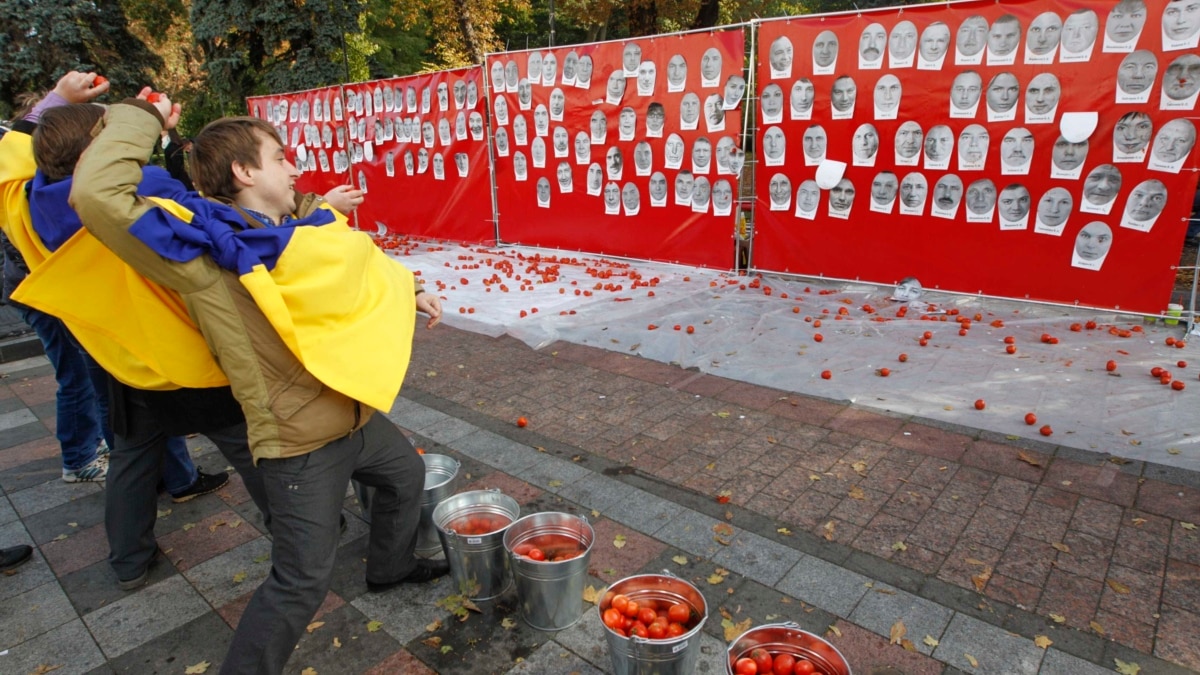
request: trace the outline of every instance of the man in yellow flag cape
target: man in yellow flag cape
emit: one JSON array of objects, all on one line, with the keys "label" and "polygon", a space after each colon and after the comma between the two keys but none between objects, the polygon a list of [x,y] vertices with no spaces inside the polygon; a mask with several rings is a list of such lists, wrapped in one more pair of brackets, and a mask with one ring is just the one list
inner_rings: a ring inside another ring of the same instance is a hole
[{"label": "man in yellow flag cape", "polygon": [[425,464],[397,428],[376,410],[390,408],[407,368],[416,310],[428,313],[430,328],[441,318],[441,301],[415,286],[411,273],[379,250],[366,234],[350,230],[318,197],[295,193],[296,168],[289,162],[274,127],[255,118],[226,118],[209,124],[193,141],[192,178],[208,201],[171,209],[138,195],[141,170],[162,130],[177,122],[180,107],[150,91],[110,108],[95,140],[78,164],[70,200],[88,231],[144,277],[178,293],[245,411],[252,450],[263,477],[272,516],[272,572],[250,601],[236,631],[221,673],[281,673],[301,633],[325,597],[331,581],[341,503],[350,478],[374,489],[366,576],[369,590],[380,593],[402,583],[427,581],[448,573],[446,562],[419,560],[414,557]]}]

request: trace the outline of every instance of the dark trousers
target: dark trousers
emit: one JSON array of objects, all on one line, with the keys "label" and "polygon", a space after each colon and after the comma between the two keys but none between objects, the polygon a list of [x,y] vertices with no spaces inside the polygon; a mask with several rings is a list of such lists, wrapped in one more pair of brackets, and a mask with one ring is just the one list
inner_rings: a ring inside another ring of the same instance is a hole
[{"label": "dark trousers", "polygon": [[[126,398],[126,433],[116,435],[116,445],[111,450],[105,495],[105,525],[110,549],[109,562],[120,580],[131,580],[141,575],[155,555],[157,546],[154,530],[157,514],[157,488],[164,460],[169,451],[169,437],[136,392]],[[246,423],[242,422],[222,429],[202,431],[241,476],[250,496],[263,514],[267,527],[271,528],[271,518],[261,473],[254,467],[247,439]]]},{"label": "dark trousers", "polygon": [[305,455],[281,459],[264,459],[259,462],[272,512],[272,568],[270,574],[254,594],[241,619],[221,671],[222,675],[274,675],[281,673],[303,631],[324,600],[330,586],[339,535],[339,523],[347,486],[352,478],[373,489],[366,578],[370,582],[385,583],[401,579],[416,568],[415,549],[425,471],[422,459],[396,426],[381,414],[375,414],[360,431]]}]

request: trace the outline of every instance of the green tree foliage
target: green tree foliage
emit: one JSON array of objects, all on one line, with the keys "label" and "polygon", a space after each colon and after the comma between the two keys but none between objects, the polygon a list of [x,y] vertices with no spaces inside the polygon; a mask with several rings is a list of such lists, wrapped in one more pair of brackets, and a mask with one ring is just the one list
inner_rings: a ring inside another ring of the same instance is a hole
[{"label": "green tree foliage", "polygon": [[0,64],[0,116],[6,116],[14,99],[23,92],[50,89],[56,80],[70,70],[92,70],[102,73],[111,80],[115,95],[126,95],[153,81],[154,74],[162,67],[163,61],[127,30],[127,18],[121,4],[115,0],[0,0]]},{"label": "green tree foliage", "polygon": [[191,11],[192,32],[203,56],[209,94],[201,104],[214,109],[244,111],[244,97],[272,92],[303,90],[346,81],[346,64],[340,57],[346,36],[361,32],[358,21],[366,0],[193,0]]}]

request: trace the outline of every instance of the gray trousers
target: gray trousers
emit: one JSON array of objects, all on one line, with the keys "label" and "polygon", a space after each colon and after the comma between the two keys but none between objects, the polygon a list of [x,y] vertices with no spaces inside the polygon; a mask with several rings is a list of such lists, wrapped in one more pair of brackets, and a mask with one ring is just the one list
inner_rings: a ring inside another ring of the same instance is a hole
[{"label": "gray trousers", "polygon": [[326,597],[331,582],[339,534],[339,522],[347,485],[351,478],[373,489],[366,577],[369,582],[386,583],[399,580],[417,567],[414,555],[424,481],[424,462],[397,427],[382,414],[375,414],[360,431],[305,455],[281,459],[264,459],[259,462],[272,512],[272,570],[250,601],[240,621],[221,669],[221,675],[275,675],[282,672],[302,633]]},{"label": "gray trousers", "polygon": [[[120,580],[130,580],[142,575],[156,554],[157,546],[154,530],[157,514],[158,485],[169,438],[146,407],[134,397],[129,397],[127,434],[115,436],[115,446],[111,449],[105,493],[105,527],[110,548],[109,563]],[[249,494],[264,516],[264,522],[270,527],[270,512],[261,474],[254,466],[247,439],[247,428],[245,422],[204,433],[241,476]]]}]

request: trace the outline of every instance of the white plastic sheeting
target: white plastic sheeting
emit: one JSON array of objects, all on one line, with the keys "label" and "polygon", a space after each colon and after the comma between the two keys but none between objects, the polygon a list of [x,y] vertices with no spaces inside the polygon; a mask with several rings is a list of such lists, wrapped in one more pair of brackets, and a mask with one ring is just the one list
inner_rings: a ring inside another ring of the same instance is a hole
[{"label": "white plastic sheeting", "polygon": [[[493,336],[508,334],[538,350],[559,340],[637,355],[745,382],[1074,447],[1200,471],[1200,355],[1193,346],[1181,349],[1165,345],[1166,338],[1183,338],[1184,325],[1144,324],[1140,319],[1088,310],[943,294],[929,287],[923,300],[975,320],[965,337],[953,315],[946,322],[924,320],[915,307],[898,319],[899,304],[887,300],[892,288],[765,276],[752,288],[755,277],[643,262],[616,261],[578,254],[521,248],[486,249],[440,244],[419,246],[399,259],[443,298],[446,324]],[[1149,374],[1153,366],[1165,367],[1188,388],[1177,392]],[[1070,325],[1096,321],[1097,329],[1071,332]],[[633,289],[630,273],[656,285]],[[1015,337],[1016,354],[1006,354],[1005,336]],[[545,270],[557,263],[557,273],[542,277],[530,269]],[[495,274],[508,289],[483,284]],[[1109,333],[1113,326],[1132,333],[1127,339]],[[926,330],[934,333],[926,347],[917,343]],[[597,284],[622,285],[622,291],[596,289]],[[1037,425],[1025,425],[1026,412],[1037,414]],[[1038,430],[1047,423],[1054,435],[1044,439]],[[1043,333],[1059,338],[1059,344],[1042,343]],[[1119,363],[1115,373],[1105,372],[1108,359]],[[973,408],[977,398],[987,401],[983,412]],[[842,307],[848,312],[842,320],[834,320]],[[890,376],[879,376],[879,368],[890,368]],[[818,329],[806,317],[822,320]],[[1195,360],[1181,369],[1178,360]],[[611,278],[595,278],[609,270]]]}]

